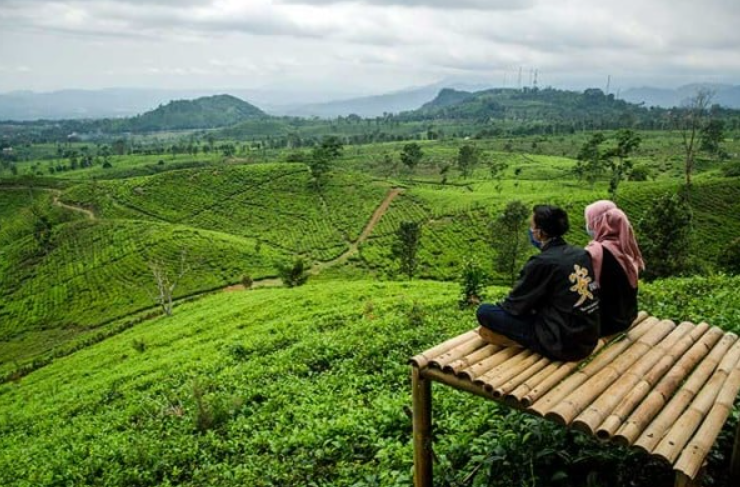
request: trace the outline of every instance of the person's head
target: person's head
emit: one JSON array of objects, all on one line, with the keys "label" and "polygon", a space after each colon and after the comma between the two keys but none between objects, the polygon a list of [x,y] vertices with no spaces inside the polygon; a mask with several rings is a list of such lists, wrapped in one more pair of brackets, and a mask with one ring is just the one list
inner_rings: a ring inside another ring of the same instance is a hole
[{"label": "person's head", "polygon": [[598,228],[599,223],[604,217],[606,213],[617,208],[616,204],[609,200],[599,200],[587,206],[584,211],[584,216],[586,224],[586,231],[592,238],[594,235],[594,229]]},{"label": "person's head", "polygon": [[531,229],[534,239],[542,243],[554,238],[560,237],[566,233],[569,229],[569,223],[567,213],[562,209],[556,206],[550,205],[534,205],[531,221]]}]

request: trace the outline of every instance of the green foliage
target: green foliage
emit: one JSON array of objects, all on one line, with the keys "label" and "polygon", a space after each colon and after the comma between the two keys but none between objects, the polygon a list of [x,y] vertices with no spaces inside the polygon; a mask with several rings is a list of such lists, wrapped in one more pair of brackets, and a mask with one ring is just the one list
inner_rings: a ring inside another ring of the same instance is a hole
[{"label": "green foliage", "polygon": [[459,170],[464,178],[469,177],[475,169],[479,162],[480,158],[480,152],[476,147],[468,144],[464,144],[459,149],[457,157],[457,165]]},{"label": "green foliage", "polygon": [[424,155],[420,145],[414,142],[403,146],[403,149],[400,155],[401,162],[411,171],[420,163]]},{"label": "green foliage", "polygon": [[689,266],[692,223],[692,209],[683,198],[675,193],[668,193],[656,200],[654,205],[646,210],[642,218],[638,223],[638,230],[642,238],[640,242],[642,253],[646,263],[645,277],[649,279],[678,275],[687,271]]},{"label": "green foliage", "polygon": [[283,283],[284,284],[289,287],[295,287],[300,286],[306,283],[309,277],[304,260],[298,257],[292,264],[278,264],[278,274]]},{"label": "green foliage", "polygon": [[313,149],[311,157],[308,163],[311,172],[313,185],[318,189],[323,189],[327,182],[327,175],[331,167],[332,162],[342,155],[343,147],[341,141],[336,137],[330,136],[324,137],[321,143]]},{"label": "green foliage", "polygon": [[724,141],[725,137],[724,133],[725,127],[724,121],[719,119],[713,119],[700,129],[700,149],[714,155],[718,154],[721,149],[720,144]]},{"label": "green foliage", "polygon": [[247,274],[243,274],[240,278],[239,282],[243,285],[245,289],[251,289],[253,285],[254,281],[252,277],[251,276]]},{"label": "green foliage", "polygon": [[600,132],[593,134],[589,140],[582,145],[577,157],[578,161],[575,168],[576,173],[580,179],[584,179],[593,187],[594,183],[600,178],[604,171],[605,153],[600,149],[600,145],[606,140],[605,136]]},{"label": "green foliage", "polygon": [[400,272],[406,275],[408,279],[412,279],[417,267],[417,254],[419,247],[421,236],[421,226],[418,222],[412,221],[403,221],[400,225],[396,233],[392,249],[393,256],[398,260]]},{"label": "green foliage", "polygon": [[462,308],[466,307],[475,306],[481,303],[485,298],[483,291],[488,282],[488,277],[482,267],[475,261],[469,259],[465,261],[461,271],[460,280],[460,285],[461,295],[458,303]]},{"label": "green foliage", "polygon": [[528,240],[526,230],[528,226],[528,219],[531,215],[531,210],[519,200],[513,200],[508,203],[503,211],[491,225],[490,229],[491,241],[497,253],[494,262],[494,268],[505,275],[510,283],[514,282],[521,266]]},{"label": "green foliage", "polygon": [[634,151],[638,149],[642,141],[640,136],[630,129],[620,129],[616,134],[616,146],[604,154],[606,160],[611,172],[609,187],[610,197],[612,201],[616,201],[619,183],[630,174],[633,164],[629,158]]},{"label": "green foliage", "polygon": [[740,273],[740,238],[736,238],[730,242],[719,257],[719,263],[723,270],[729,273],[739,275]]}]

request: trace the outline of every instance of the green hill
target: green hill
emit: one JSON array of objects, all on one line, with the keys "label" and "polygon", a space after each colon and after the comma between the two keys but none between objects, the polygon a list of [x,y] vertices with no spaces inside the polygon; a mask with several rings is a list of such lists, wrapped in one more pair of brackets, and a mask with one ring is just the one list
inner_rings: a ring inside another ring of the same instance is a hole
[{"label": "green hill", "polygon": [[143,114],[127,119],[123,127],[136,132],[215,128],[224,127],[248,120],[267,118],[266,114],[258,108],[240,99],[230,95],[215,95],[208,97],[203,97],[192,100],[175,100]]},{"label": "green hill", "polygon": [[[412,460],[408,357],[474,326],[474,313],[457,309],[457,285],[419,281],[411,283],[333,282],[293,289],[268,289],[216,295],[180,306],[172,317],[153,319],[59,360],[17,382],[0,385],[0,484],[6,486],[98,485],[265,486],[300,485],[409,486]],[[524,477],[547,485],[553,475],[613,482],[625,468],[631,475],[622,485],[652,485],[656,475],[670,476],[670,468],[649,463],[637,453],[606,447],[539,419],[509,412],[490,402],[446,388],[435,388],[435,432],[439,449],[436,477],[457,485],[470,474],[476,485],[511,486]],[[650,307],[661,301],[663,318],[700,320],[737,327],[737,292],[729,302],[727,293],[739,285],[738,279],[716,278],[704,285],[698,280],[675,280],[643,287],[641,300]],[[731,434],[720,439],[721,454],[731,449]],[[489,298],[500,296],[504,289],[489,289]],[[495,461],[496,469],[478,467],[483,462]],[[709,474],[715,475],[713,454]]]}]

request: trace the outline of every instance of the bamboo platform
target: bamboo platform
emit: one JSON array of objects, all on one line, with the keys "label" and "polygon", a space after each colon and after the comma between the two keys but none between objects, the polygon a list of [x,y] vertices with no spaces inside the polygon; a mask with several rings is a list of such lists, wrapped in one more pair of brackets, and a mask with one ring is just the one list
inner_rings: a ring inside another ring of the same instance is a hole
[{"label": "bamboo platform", "polygon": [[[740,341],[737,336],[706,324],[680,323],[657,319],[641,312],[628,331],[615,337],[602,339],[591,356],[580,362],[552,361],[524,348],[494,346],[487,343],[473,330],[446,341],[412,358],[413,419],[414,437],[414,487],[432,487],[431,381],[436,381],[584,432],[604,441],[637,448],[671,465],[676,474],[676,485],[700,485],[700,474],[708,454],[731,411],[740,387]],[[732,485],[740,485],[740,425],[736,432],[731,464]]]}]

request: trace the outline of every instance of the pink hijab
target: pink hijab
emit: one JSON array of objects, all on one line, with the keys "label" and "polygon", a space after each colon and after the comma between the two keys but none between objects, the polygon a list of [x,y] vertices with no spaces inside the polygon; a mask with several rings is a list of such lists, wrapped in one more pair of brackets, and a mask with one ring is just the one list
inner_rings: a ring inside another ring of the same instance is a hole
[{"label": "pink hijab", "polygon": [[597,282],[600,282],[600,277],[603,258],[603,247],[607,248],[624,270],[632,287],[636,289],[638,282],[638,273],[646,268],[630,223],[625,213],[618,209],[614,203],[608,200],[601,200],[587,206],[584,213],[587,227],[594,232],[593,239],[585,248],[591,256]]}]

